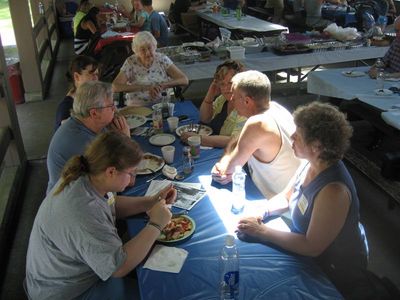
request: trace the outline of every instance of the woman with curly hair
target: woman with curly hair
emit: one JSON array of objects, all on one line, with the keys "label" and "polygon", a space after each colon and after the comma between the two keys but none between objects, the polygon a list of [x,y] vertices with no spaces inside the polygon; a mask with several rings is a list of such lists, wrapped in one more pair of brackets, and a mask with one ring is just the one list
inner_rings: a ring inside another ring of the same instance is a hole
[{"label": "woman with curly hair", "polygon": [[352,134],[352,128],[342,112],[330,105],[314,102],[308,105],[298,108],[294,113],[294,121],[297,127],[292,137],[295,155],[299,158],[305,159],[306,163],[302,164],[286,190],[272,198],[268,202],[265,217],[282,213],[285,209],[290,211],[292,220],[291,232],[284,232],[272,229],[263,225],[263,217],[254,217],[241,219],[238,226],[239,237],[245,238],[251,237],[262,243],[273,243],[284,249],[300,255],[312,257],[346,298],[353,291],[355,281],[361,278],[367,264],[367,247],[361,224],[359,224],[359,201],[355,185],[349,173],[341,159],[350,145],[350,138]]}]

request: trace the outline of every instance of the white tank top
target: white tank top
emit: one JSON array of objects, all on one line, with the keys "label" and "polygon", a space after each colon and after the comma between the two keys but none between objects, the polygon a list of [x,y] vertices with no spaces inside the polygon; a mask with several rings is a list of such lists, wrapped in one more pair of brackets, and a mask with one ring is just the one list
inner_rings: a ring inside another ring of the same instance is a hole
[{"label": "white tank top", "polygon": [[274,159],[274,160],[268,163],[264,163],[259,161],[252,155],[248,161],[248,165],[252,179],[258,188],[267,199],[272,197],[284,189],[296,171],[300,164],[300,160],[295,157],[291,144],[291,136],[295,131],[295,125],[293,121],[293,118],[287,110],[276,102],[270,102],[270,107],[267,111],[263,113],[263,119],[266,120],[272,118],[278,126],[281,136],[282,143],[279,152]]}]

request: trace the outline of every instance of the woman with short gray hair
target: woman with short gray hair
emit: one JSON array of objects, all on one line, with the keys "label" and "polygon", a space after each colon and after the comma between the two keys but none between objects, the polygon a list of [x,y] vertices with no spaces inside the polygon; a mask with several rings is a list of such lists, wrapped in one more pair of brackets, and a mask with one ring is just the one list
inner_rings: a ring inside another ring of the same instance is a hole
[{"label": "woman with short gray hair", "polygon": [[[349,146],[352,129],[344,114],[332,105],[315,102],[297,109],[294,113],[294,121],[297,127],[292,137],[293,141],[293,148],[296,156],[305,160],[286,189],[268,201],[264,217],[257,217],[245,218],[239,221],[239,237],[245,239],[249,236],[262,243],[273,243],[288,251],[313,258],[346,299],[351,299],[356,287],[355,283],[362,278],[367,266],[367,245],[366,240],[359,217],[359,201],[356,188],[351,176],[344,164],[341,160]],[[290,211],[292,224],[290,233],[268,228],[263,223],[264,218],[282,213],[285,209]]]},{"label": "woman with short gray hair", "polygon": [[132,49],[135,54],[127,58],[119,73],[112,83],[114,92],[127,92],[126,103],[129,106],[150,106],[155,103],[160,101],[162,91],[175,86],[183,86],[188,84],[188,79],[184,73],[179,69],[175,65],[168,57],[163,54],[156,52],[157,43],[151,32],[143,31],[137,34],[133,40],[132,45]]}]

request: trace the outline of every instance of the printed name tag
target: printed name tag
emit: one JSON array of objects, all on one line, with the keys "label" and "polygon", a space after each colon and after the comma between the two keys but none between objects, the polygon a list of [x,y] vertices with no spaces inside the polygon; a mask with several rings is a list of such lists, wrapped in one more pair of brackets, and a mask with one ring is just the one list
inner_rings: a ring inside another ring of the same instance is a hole
[{"label": "printed name tag", "polygon": [[107,204],[110,206],[114,205],[115,201],[115,198],[113,193],[112,192],[108,192],[107,194],[108,200],[107,199]]},{"label": "printed name tag", "polygon": [[308,201],[304,195],[303,193],[300,199],[297,204],[297,205],[299,209],[302,214],[303,215],[304,215],[306,210],[307,210],[308,205]]}]

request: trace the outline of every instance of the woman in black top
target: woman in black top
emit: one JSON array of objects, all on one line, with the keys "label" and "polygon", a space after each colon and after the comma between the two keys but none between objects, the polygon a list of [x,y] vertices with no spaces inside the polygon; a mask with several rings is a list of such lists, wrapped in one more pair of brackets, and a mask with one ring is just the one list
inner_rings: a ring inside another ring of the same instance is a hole
[{"label": "woman in black top", "polygon": [[96,7],[92,7],[86,15],[82,19],[79,24],[77,28],[74,41],[74,49],[76,54],[81,55],[81,54],[93,56],[93,50],[96,44],[98,39],[100,36],[100,32],[97,17],[99,13],[99,9]]},{"label": "woman in black top", "polygon": [[60,103],[57,108],[55,130],[62,124],[62,122],[70,117],[70,112],[73,106],[73,104],[75,93],[78,87],[85,82],[90,81],[98,80],[98,62],[93,58],[88,56],[80,55],[75,58],[71,63],[69,71],[67,74],[69,81],[71,81],[71,87],[68,92],[66,96]]}]

